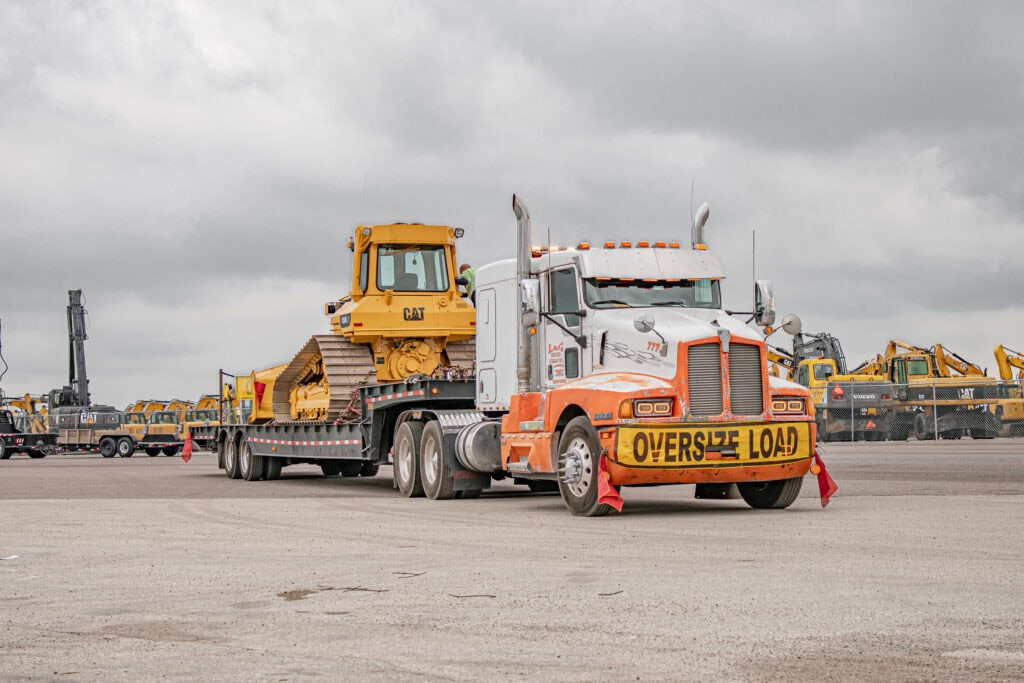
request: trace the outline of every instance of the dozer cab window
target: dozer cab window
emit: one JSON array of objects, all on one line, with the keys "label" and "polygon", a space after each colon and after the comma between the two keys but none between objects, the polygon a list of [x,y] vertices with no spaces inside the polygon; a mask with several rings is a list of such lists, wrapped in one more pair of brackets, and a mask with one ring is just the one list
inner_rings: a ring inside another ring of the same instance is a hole
[{"label": "dozer cab window", "polygon": [[834,368],[829,365],[824,364],[814,365],[814,376],[816,380],[826,380],[834,375]]},{"label": "dozer cab window", "polygon": [[377,270],[377,286],[380,291],[391,290],[398,292],[443,292],[449,290],[449,281],[446,262],[446,252],[443,246],[405,245],[380,245],[378,249]]},{"label": "dozer cab window", "polygon": [[929,362],[925,359],[909,359],[905,361],[906,375],[912,378],[915,377],[926,377],[930,376]]},{"label": "dozer cab window", "polygon": [[708,279],[645,282],[640,278],[629,280],[609,278],[587,278],[585,282],[584,296],[587,305],[593,308],[670,306],[721,309],[720,281]]}]

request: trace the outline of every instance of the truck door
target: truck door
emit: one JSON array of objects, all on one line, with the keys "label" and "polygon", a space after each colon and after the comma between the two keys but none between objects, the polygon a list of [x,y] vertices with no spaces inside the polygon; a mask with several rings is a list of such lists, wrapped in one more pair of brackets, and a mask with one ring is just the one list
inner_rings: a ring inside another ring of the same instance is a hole
[{"label": "truck door", "polygon": [[542,316],[543,326],[541,384],[548,389],[578,378],[590,371],[582,365],[589,360],[589,354],[584,354],[576,338],[582,334],[583,320],[574,312],[580,310],[579,279],[575,268],[571,266],[549,272],[545,279],[546,299],[548,315]]}]

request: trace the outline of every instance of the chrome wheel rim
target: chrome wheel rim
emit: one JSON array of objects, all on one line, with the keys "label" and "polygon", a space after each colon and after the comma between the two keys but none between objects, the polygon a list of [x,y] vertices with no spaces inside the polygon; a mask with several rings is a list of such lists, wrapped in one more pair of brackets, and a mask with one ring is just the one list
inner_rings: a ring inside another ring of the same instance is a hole
[{"label": "chrome wheel rim", "polygon": [[403,438],[398,443],[396,449],[395,467],[398,480],[403,485],[409,480],[411,469],[409,465],[412,450],[408,439]]},{"label": "chrome wheel rim", "polygon": [[589,489],[594,467],[594,460],[592,452],[585,440],[581,437],[576,437],[569,445],[564,455],[564,466],[561,473],[562,480],[572,495],[578,497],[584,496]]},{"label": "chrome wheel rim", "polygon": [[421,475],[425,482],[432,486],[438,478],[437,476],[440,457],[439,451],[433,439],[429,439],[422,447],[425,467]]}]

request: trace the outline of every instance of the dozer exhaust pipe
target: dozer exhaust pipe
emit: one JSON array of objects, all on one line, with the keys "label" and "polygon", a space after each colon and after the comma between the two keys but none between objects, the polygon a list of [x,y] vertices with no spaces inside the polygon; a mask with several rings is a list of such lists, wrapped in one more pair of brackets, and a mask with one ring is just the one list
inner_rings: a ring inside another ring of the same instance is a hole
[{"label": "dozer exhaust pipe", "polygon": [[[531,224],[529,211],[516,195],[513,195],[512,208],[517,220],[517,289],[530,278],[531,238]],[[517,379],[519,393],[529,392],[531,371],[530,362],[530,336],[524,323],[523,306],[521,302],[517,312],[518,334]]]}]

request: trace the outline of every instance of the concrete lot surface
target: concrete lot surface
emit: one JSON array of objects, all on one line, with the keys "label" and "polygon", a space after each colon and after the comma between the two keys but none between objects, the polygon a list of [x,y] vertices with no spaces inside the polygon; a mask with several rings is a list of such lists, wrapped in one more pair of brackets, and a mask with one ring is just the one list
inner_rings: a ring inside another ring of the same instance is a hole
[{"label": "concrete lot surface", "polygon": [[0,463],[0,558],[0,589],[0,680],[15,680],[502,680],[1022,680],[1024,673],[1024,442],[999,441],[834,445],[822,449],[841,490],[827,510],[820,509],[815,479],[807,478],[801,498],[787,511],[752,511],[741,501],[696,501],[691,487],[626,489],[624,514],[595,519],[573,518],[556,495],[529,494],[502,483],[478,500],[401,499],[392,491],[390,467],[373,479],[322,478],[313,467],[288,468],[279,482],[228,481],[216,468],[214,455],[201,452],[187,465],[177,458],[62,456],[33,461],[21,456]]}]

